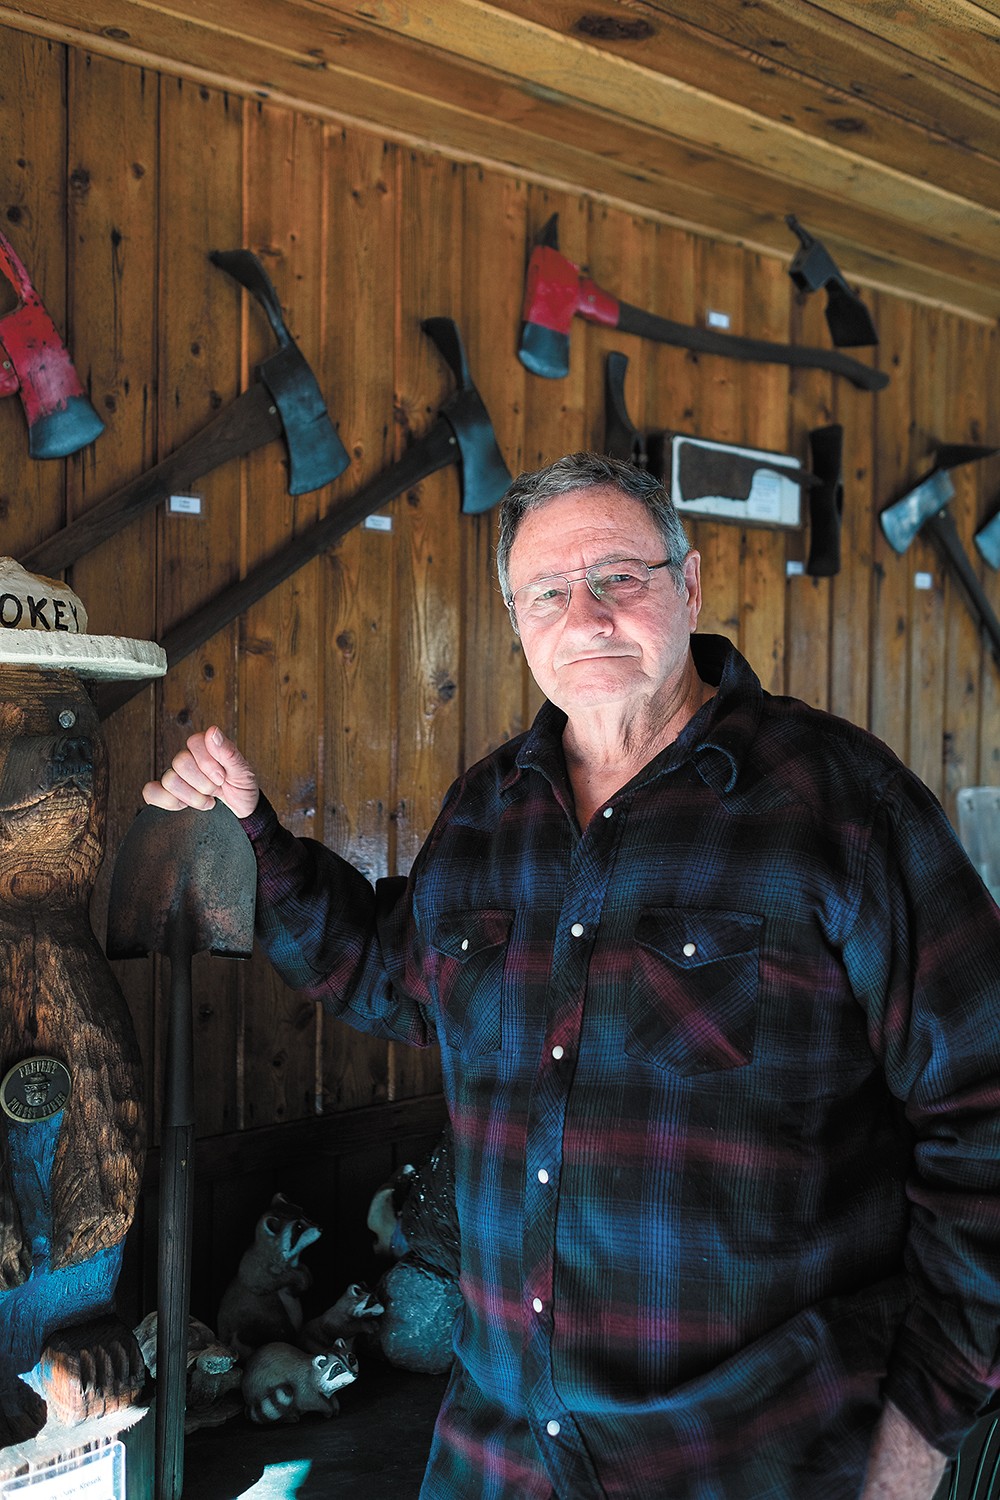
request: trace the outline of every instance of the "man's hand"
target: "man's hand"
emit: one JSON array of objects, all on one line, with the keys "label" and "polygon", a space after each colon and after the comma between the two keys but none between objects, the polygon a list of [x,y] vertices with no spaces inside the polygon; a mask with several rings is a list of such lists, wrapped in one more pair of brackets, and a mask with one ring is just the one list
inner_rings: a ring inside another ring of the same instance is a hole
[{"label": "man's hand", "polygon": [[224,736],[218,727],[212,726],[205,732],[192,735],[159,781],[148,782],[143,788],[142,795],[146,803],[171,811],[176,811],[186,807],[208,811],[219,800],[225,803],[238,818],[247,817],[255,808],[259,798],[259,788],[256,775],[235,744]]},{"label": "man's hand", "polygon": [[859,1500],[933,1500],[947,1463],[947,1457],[930,1445],[899,1410],[888,1401],[874,1434],[864,1483]]}]

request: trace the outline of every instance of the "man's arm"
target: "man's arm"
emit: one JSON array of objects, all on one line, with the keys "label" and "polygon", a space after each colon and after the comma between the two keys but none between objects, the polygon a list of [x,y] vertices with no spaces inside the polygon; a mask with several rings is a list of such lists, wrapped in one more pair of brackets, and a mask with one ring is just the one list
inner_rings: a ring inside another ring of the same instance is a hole
[{"label": "man's arm", "polygon": [[888,1402],[873,1438],[864,1484],[859,1500],[933,1500],[947,1463],[945,1455],[932,1447],[894,1405]]}]

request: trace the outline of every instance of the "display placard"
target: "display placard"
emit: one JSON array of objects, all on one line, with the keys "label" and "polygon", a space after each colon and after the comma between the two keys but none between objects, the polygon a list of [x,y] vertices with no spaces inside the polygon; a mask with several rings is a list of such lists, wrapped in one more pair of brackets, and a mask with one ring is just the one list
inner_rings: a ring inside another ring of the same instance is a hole
[{"label": "display placard", "polygon": [[52,1500],[125,1500],[125,1448],[119,1440],[94,1451],[80,1454],[55,1464],[42,1467],[0,1483],[0,1500]]},{"label": "display placard", "polygon": [[802,482],[796,475],[804,475],[801,462],[793,456],[675,434],[671,436],[670,479],[671,496],[679,513],[736,521],[742,524],[798,527],[801,523]]}]

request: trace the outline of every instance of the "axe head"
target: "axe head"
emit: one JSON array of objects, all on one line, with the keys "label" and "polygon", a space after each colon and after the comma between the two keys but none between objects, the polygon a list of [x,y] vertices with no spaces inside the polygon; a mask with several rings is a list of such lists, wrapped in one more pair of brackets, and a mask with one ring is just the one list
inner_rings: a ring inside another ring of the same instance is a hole
[{"label": "axe head", "polygon": [[105,426],[92,406],[52,320],[31,283],[26,270],[5,236],[0,232],[0,269],[19,298],[17,307],[0,319],[0,396],[19,393],[29,428],[29,456],[40,459],[65,457],[85,447],[99,436]]},{"label": "axe head", "polygon": [[897,553],[903,554],[926,521],[943,510],[954,494],[954,486],[946,469],[935,469],[909,493],[880,513],[880,523],[887,540]]},{"label": "axe head", "polygon": [[569,335],[573,317],[577,309],[580,291],[580,269],[558,251],[558,215],[553,215],[543,228],[529,258],[522,315],[523,319],[518,353],[521,361],[532,373],[548,378],[564,378],[569,371]]},{"label": "axe head", "polygon": [[316,378],[285,324],[278,296],[262,264],[250,250],[241,249],[228,252],[211,251],[210,259],[236,279],[261,303],[279,342],[279,350],[257,366],[256,375],[265,385],[281,417],[289,458],[289,494],[305,494],[327,485],[347,468],[350,459],[332,423]]},{"label": "axe head", "polygon": [[977,550],[989,566],[994,569],[1000,568],[1000,510],[976,532],[973,539]]},{"label": "axe head", "polygon": [[825,287],[827,294],[826,319],[833,343],[837,348],[874,345],[878,343],[878,336],[867,307],[851,289],[824,245],[804,228],[792,213],[786,216],[786,223],[799,239],[800,247],[789,267],[789,275],[797,288],[808,293]]},{"label": "axe head", "polygon": [[455,376],[456,389],[440,408],[440,415],[448,422],[459,451],[463,513],[474,514],[485,512],[499,502],[511,482],[512,477],[497,443],[491,420],[481,397],[472,381],[458,327],[451,318],[440,317],[423,320],[421,327],[434,342]]}]

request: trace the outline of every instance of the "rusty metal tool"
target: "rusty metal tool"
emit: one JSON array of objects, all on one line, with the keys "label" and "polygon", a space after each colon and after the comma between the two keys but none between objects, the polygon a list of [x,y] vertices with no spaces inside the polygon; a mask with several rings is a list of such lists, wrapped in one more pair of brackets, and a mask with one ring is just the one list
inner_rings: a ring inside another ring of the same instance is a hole
[{"label": "rusty metal tool", "polygon": [[259,259],[247,249],[210,253],[211,260],[246,288],[263,307],[280,348],[257,366],[251,386],[165,459],[95,505],[20,559],[25,568],[48,575],[57,574],[98,544],[110,538],[153,505],[175,492],[184,493],[199,477],[283,435],[288,450],[288,493],[307,493],[333,481],[348,465],[348,456],[330,418],[317,379],[286,326],[277,294]]},{"label": "rusty metal tool", "polygon": [[183,1486],[185,1386],[186,1382],[195,1116],[193,1070],[191,955],[206,949],[217,955],[248,958],[252,952],[257,869],[250,844],[233,813],[219,801],[210,812],[144,807],[130,827],[118,853],[111,885],[106,949],[109,958],[132,958],[156,952],[168,956],[170,971],[162,1110],[159,1224],[156,1412],[156,1500],[179,1500]]}]

